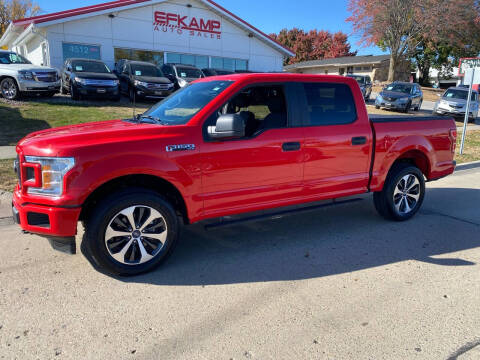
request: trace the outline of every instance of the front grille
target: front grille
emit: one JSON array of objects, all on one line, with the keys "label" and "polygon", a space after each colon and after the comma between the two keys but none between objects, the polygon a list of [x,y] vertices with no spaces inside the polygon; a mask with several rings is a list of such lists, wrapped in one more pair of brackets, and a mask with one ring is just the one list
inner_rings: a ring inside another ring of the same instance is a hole
[{"label": "front grille", "polygon": [[33,72],[34,78],[35,76],[36,81],[43,82],[56,82],[57,80],[57,73],[55,72]]},{"label": "front grille", "polygon": [[453,108],[459,109],[463,108],[463,105],[451,104],[449,105]]},{"label": "front grille", "polygon": [[116,86],[117,84],[118,83],[114,80],[110,80],[94,79],[85,79],[85,84],[88,86]]},{"label": "front grille", "polygon": [[389,97],[385,97],[385,100],[390,101],[396,101],[396,98]]},{"label": "front grille", "polygon": [[147,88],[153,90],[158,90],[165,91],[171,89],[171,84],[167,84],[159,83],[161,84],[153,83],[148,83]]}]

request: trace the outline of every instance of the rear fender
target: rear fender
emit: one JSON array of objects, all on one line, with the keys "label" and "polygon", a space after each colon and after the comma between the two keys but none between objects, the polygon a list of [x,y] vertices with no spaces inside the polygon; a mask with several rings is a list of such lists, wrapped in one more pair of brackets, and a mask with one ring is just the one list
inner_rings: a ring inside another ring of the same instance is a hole
[{"label": "rear fender", "polygon": [[[393,165],[397,160],[415,158],[415,154],[421,153],[426,158],[427,162],[425,169],[422,170],[428,179],[431,169],[431,165],[436,163],[436,155],[432,144],[431,144],[424,136],[408,136],[400,139],[391,146],[386,152],[376,151],[374,166],[372,173],[372,179],[370,187],[370,191],[382,191],[388,173]],[[377,143],[377,148],[380,146]]]}]

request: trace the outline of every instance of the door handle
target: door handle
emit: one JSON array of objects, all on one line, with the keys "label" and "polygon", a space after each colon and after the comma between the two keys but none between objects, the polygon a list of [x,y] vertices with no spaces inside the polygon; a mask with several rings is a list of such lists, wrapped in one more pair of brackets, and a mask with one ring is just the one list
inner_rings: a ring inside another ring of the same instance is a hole
[{"label": "door handle", "polygon": [[296,151],[300,150],[301,144],[300,146],[300,142],[288,142],[282,144],[282,149],[284,152],[291,151]]},{"label": "door handle", "polygon": [[352,145],[362,145],[366,144],[367,140],[367,138],[363,136],[361,137],[353,137],[352,140]]}]

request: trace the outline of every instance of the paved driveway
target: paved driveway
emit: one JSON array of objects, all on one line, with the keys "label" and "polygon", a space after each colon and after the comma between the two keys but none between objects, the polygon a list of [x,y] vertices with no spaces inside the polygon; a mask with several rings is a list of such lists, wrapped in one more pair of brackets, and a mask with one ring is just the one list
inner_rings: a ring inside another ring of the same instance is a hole
[{"label": "paved driveway", "polygon": [[333,359],[479,359],[480,291],[480,169],[466,171],[429,185],[424,207],[419,216],[406,223],[386,222],[376,214],[369,195],[355,203],[282,218],[207,232],[199,225],[184,229],[177,251],[164,267],[152,273],[132,278],[113,278],[96,271],[82,255],[72,256],[54,252],[46,241],[37,236],[21,234],[8,218],[0,219],[0,358],[11,359]]}]

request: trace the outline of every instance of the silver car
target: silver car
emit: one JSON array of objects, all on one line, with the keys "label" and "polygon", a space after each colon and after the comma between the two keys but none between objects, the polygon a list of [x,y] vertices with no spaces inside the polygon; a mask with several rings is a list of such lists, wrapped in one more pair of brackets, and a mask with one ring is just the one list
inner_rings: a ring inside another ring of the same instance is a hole
[{"label": "silver car", "polygon": [[[450,87],[435,104],[433,111],[433,114],[438,115],[449,115],[454,117],[463,118],[465,115],[468,95],[469,89],[462,87]],[[475,120],[478,116],[479,105],[478,100],[478,92],[473,90],[471,99],[469,117],[470,120]]]},{"label": "silver car", "polygon": [[16,99],[23,94],[42,94],[46,96],[52,96],[60,90],[60,79],[57,70],[48,67],[32,65],[30,61],[12,51],[0,50],[0,92],[3,97],[10,100]]},{"label": "silver car", "polygon": [[363,96],[365,101],[368,101],[370,97],[372,90],[372,84],[370,76],[366,75],[361,75],[349,74],[346,76],[355,79],[359,85]]}]

